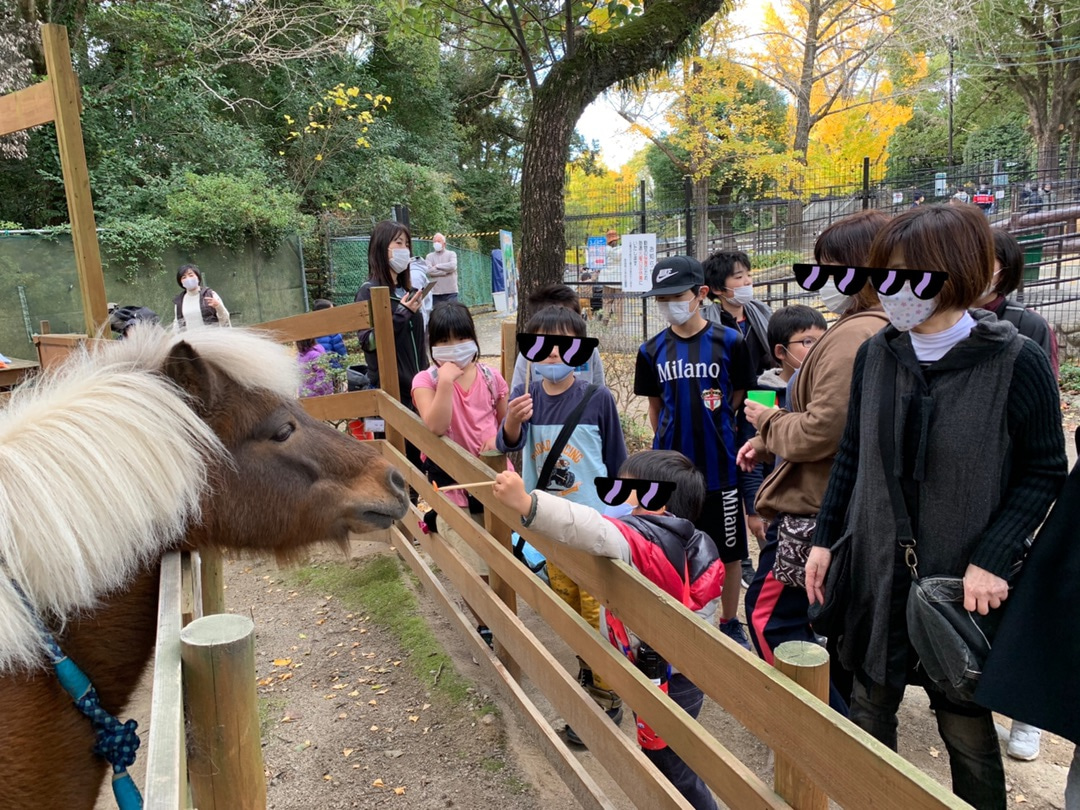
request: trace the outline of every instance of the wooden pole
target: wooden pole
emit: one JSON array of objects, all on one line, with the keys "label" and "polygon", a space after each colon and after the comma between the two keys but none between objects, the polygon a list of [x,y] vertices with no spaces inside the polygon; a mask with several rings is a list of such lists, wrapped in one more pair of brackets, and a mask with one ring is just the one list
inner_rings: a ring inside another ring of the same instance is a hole
[{"label": "wooden pole", "polygon": [[[829,695],[829,657],[825,648],[815,643],[802,641],[791,641],[780,644],[774,651],[774,666],[817,698],[827,703]],[[795,810],[828,810],[828,796],[800,770],[797,763],[777,751],[775,757],[774,785],[777,793],[790,803]]]},{"label": "wooden pole", "polygon": [[223,559],[221,550],[216,547],[208,547],[199,551],[200,565],[201,616],[206,616],[225,613],[225,608],[223,574]]},{"label": "wooden pole", "polygon": [[[393,315],[389,287],[376,287],[371,290],[371,319],[374,325],[377,358],[379,369],[379,388],[395,400],[400,401],[400,388],[396,355],[396,348],[393,324]],[[401,433],[387,424],[385,430],[386,440],[400,452],[405,453],[404,439]]]},{"label": "wooden pole", "polygon": [[42,28],[43,49],[54,101],[56,134],[67,202],[87,334],[93,336],[107,320],[107,302],[80,119],[80,91],[77,77],[73,70],[66,28],[55,24],[44,24]]},{"label": "wooden pole", "polygon": [[220,614],[197,619],[181,632],[184,689],[190,725],[190,759],[188,767],[194,803],[201,810],[266,810],[266,792],[260,735],[254,659],[254,625],[249,617],[232,614]]},{"label": "wooden pole", "polygon": [[[489,510],[484,509],[484,527],[501,545],[512,553],[512,531],[506,524]],[[511,585],[503,579],[492,569],[489,573],[489,585],[499,598],[513,613],[517,613],[516,594]],[[520,680],[521,670],[517,662],[513,660],[509,653],[496,636],[495,641],[495,653],[514,680]],[[488,451],[481,454],[481,460],[497,473],[507,470],[507,461],[505,455],[496,451]]]},{"label": "wooden pole", "polygon": [[[502,373],[508,384],[512,382],[517,354],[516,337],[517,333],[516,322],[512,320],[504,320],[501,327]],[[526,390],[531,381],[526,379]]]}]

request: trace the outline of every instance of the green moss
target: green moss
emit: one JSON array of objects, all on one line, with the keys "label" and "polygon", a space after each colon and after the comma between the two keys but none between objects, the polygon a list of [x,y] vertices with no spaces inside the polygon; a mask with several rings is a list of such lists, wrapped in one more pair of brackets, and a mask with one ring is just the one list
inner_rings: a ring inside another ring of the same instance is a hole
[{"label": "green moss", "polygon": [[278,696],[259,696],[258,703],[258,708],[260,732],[260,736],[265,738],[270,728],[282,715],[288,704],[286,698]]}]

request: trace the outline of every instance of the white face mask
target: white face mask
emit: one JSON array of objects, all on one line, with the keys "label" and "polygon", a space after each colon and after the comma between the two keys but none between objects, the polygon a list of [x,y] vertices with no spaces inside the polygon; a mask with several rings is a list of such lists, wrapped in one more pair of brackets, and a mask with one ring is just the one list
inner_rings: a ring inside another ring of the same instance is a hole
[{"label": "white face mask", "polygon": [[743,306],[753,300],[753,286],[751,284],[735,288],[731,288],[732,297],[735,302]]},{"label": "white face mask", "polygon": [[437,363],[452,363],[463,368],[476,359],[479,354],[478,345],[473,340],[457,344],[436,346],[431,349],[433,360]]},{"label": "white face mask", "polygon": [[672,325],[683,325],[691,318],[696,310],[691,310],[691,306],[696,303],[697,299],[693,299],[689,301],[661,302],[657,304],[660,315]]},{"label": "white face mask", "polygon": [[411,258],[409,250],[403,249],[393,249],[390,258],[390,265],[393,270],[400,273],[408,268]]},{"label": "white face mask", "polygon": [[444,249],[444,244],[441,242],[433,242],[433,248],[435,252],[442,252]]},{"label": "white face mask", "polygon": [[993,295],[996,295],[996,287],[998,284],[1001,271],[998,270],[993,273],[989,286],[984,292],[982,297]]},{"label": "white face mask", "polygon": [[841,315],[846,312],[850,305],[853,297],[840,292],[837,288],[833,279],[829,277],[819,291],[823,303],[828,310],[835,314]]},{"label": "white face mask", "polygon": [[181,283],[183,287],[187,290],[192,291],[199,287],[199,281],[197,277],[193,276],[188,277],[183,279]]},{"label": "white face mask", "polygon": [[917,297],[911,289],[910,282],[905,282],[897,293],[890,295],[879,295],[880,301],[889,320],[898,330],[907,332],[929,319],[937,307],[936,297],[929,300],[923,300]]}]

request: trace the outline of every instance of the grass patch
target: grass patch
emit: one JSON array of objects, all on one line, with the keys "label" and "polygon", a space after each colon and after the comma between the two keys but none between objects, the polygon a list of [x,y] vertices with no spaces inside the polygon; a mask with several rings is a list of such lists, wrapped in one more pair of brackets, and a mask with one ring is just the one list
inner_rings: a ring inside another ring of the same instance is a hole
[{"label": "grass patch", "polygon": [[1060,365],[1061,386],[1062,390],[1074,393],[1080,393],[1080,365],[1072,363],[1065,363]]},{"label": "grass patch", "polygon": [[259,696],[258,701],[258,710],[260,733],[260,737],[264,738],[272,726],[280,718],[288,703],[286,698],[277,696]]},{"label": "grass patch", "polygon": [[487,757],[482,760],[481,765],[484,770],[491,773],[497,773],[502,771],[507,766],[504,760]]},{"label": "grass patch", "polygon": [[377,623],[391,631],[408,653],[406,660],[411,670],[427,688],[460,705],[466,704],[473,696],[467,691],[472,685],[457,673],[451,660],[421,615],[415,597],[403,580],[403,567],[395,556],[377,556],[356,568],[340,563],[329,563],[298,569],[285,575],[297,584],[320,593],[330,593],[351,611],[366,613]]}]

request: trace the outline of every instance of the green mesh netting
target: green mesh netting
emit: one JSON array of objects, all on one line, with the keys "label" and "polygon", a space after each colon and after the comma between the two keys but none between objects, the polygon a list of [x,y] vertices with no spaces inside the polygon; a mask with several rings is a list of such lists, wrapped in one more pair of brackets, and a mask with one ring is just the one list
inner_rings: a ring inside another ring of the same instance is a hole
[{"label": "green mesh netting", "polygon": [[[330,239],[332,269],[331,284],[331,299],[338,305],[352,302],[358,289],[368,278],[368,255],[369,237],[339,237]],[[470,307],[492,306],[491,283],[491,256],[448,243],[447,247],[458,253],[459,301]],[[412,239],[413,250],[416,255],[425,256],[432,250],[430,240]]]}]

